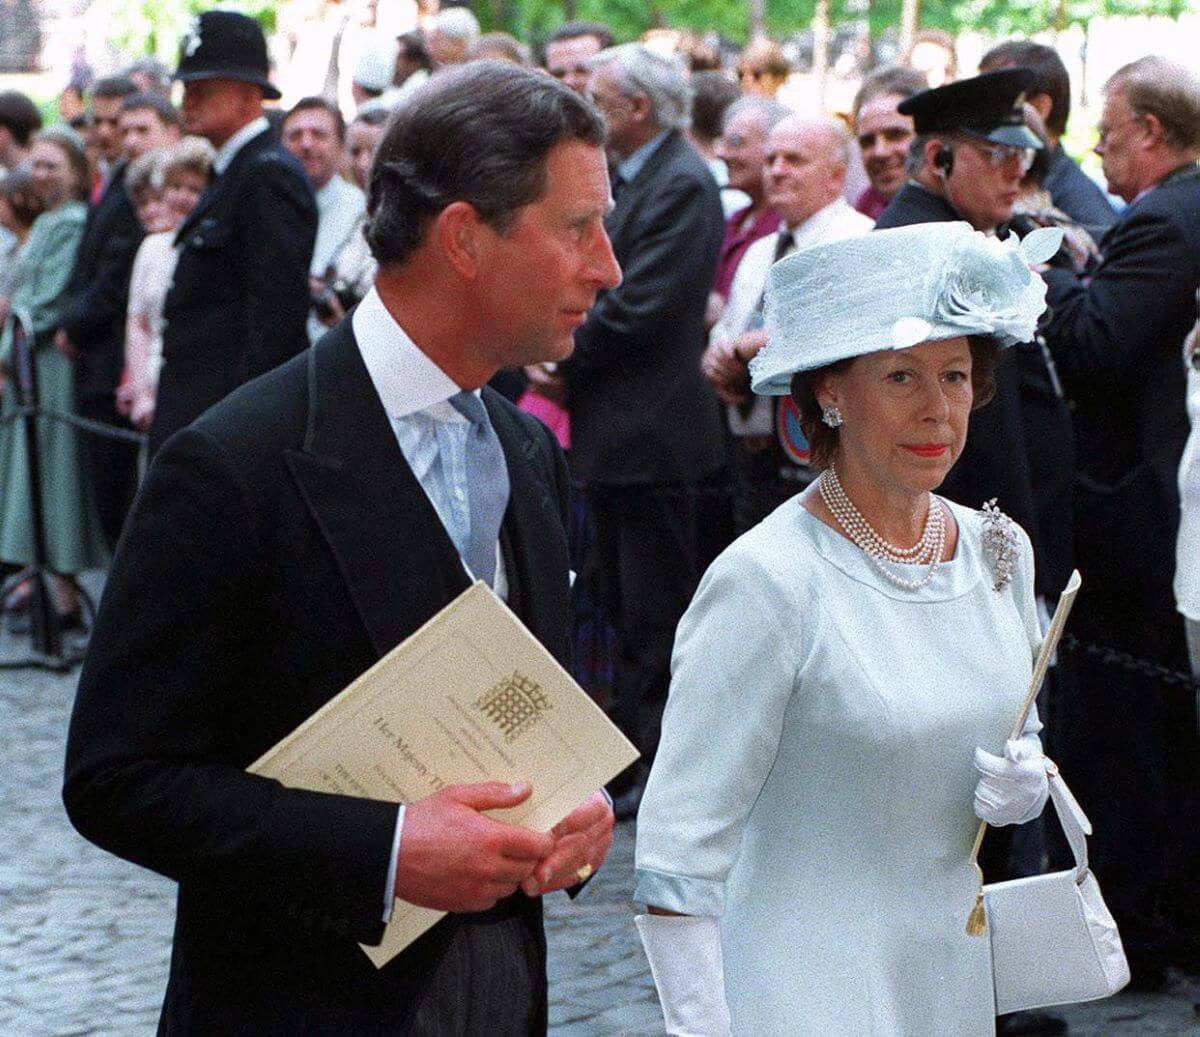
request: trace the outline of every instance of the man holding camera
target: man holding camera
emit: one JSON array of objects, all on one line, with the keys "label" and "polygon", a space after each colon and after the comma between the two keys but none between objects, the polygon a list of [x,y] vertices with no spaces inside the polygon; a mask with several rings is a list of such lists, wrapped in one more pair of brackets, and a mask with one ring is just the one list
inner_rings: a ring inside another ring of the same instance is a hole
[{"label": "man holding camera", "polygon": [[214,179],[178,232],[179,261],[165,303],[164,362],[149,446],[153,453],[172,435],[243,383],[275,367],[308,347],[305,323],[310,310],[309,269],[318,224],[313,192],[298,161],[277,142],[263,113],[263,99],[281,96],[268,79],[268,59],[263,31],[253,19],[230,11],[212,10],[197,16],[182,48],[176,78],[184,82],[183,110],[186,132],[208,138],[215,148]]},{"label": "man holding camera", "polygon": [[313,343],[339,319],[354,301],[339,296],[333,270],[341,252],[359,230],[366,200],[362,191],[338,174],[346,133],[345,121],[338,107],[326,98],[313,96],[300,99],[284,118],[281,135],[284,146],[300,163],[314,191],[318,214],[317,234],[310,266],[310,283],[313,309],[308,319],[308,337]]}]

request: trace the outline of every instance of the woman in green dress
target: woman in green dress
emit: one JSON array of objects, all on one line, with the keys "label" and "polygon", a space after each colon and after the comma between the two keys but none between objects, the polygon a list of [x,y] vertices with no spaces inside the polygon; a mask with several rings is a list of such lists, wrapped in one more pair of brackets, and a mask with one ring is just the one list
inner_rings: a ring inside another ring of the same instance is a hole
[{"label": "woman in green dress", "polygon": [[[22,421],[5,421],[16,409],[13,320],[20,315],[35,350],[37,386],[41,405],[49,411],[73,412],[73,362],[53,348],[52,340],[87,214],[88,169],[81,142],[72,131],[52,128],[35,136],[30,159],[35,189],[47,210],[36,219],[17,265],[0,344],[0,561],[24,564],[34,561],[24,425]],[[38,434],[48,566],[54,573],[68,576],[107,564],[108,554],[83,473],[78,432],[71,426],[43,415],[39,420]],[[56,576],[53,582],[55,605],[67,627],[80,625],[78,603],[71,581]],[[5,607],[19,606],[28,593],[19,587]]]}]

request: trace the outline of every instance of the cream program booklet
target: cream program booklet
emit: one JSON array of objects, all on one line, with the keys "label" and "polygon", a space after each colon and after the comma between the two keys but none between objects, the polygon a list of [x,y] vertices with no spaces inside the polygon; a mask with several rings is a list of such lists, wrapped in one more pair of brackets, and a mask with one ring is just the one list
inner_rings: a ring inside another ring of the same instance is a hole
[{"label": "cream program booklet", "polygon": [[[488,781],[530,781],[534,793],[525,803],[490,815],[537,830],[549,830],[593,792],[635,760],[638,752],[561,666],[485,583],[477,582],[247,769],[288,786],[412,804],[448,785]],[[445,913],[397,901],[380,946],[362,948],[378,969],[436,923]]]}]

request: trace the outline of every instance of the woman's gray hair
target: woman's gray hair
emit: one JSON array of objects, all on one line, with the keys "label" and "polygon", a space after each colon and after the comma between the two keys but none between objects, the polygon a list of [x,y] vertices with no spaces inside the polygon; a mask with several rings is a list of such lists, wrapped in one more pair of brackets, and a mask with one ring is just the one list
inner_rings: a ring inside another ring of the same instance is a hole
[{"label": "woman's gray hair", "polygon": [[651,120],[661,130],[677,129],[684,130],[690,126],[692,93],[690,85],[681,67],[674,61],[659,55],[640,44],[632,43],[617,46],[602,51],[589,60],[588,67],[593,70],[613,65],[618,85],[625,96],[644,95],[649,99]]},{"label": "woman's gray hair", "polygon": [[1150,55],[1119,68],[1104,85],[1104,93],[1120,93],[1136,116],[1155,115],[1162,127],[1166,144],[1177,150],[1187,152],[1200,150],[1200,79],[1187,67],[1160,56]]}]

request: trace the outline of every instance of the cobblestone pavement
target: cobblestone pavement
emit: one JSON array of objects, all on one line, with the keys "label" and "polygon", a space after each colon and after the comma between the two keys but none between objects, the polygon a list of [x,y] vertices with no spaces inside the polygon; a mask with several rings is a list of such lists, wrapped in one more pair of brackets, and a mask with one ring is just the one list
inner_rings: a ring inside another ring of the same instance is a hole
[{"label": "cobblestone pavement", "polygon": [[[142,1037],[153,1033],[165,982],[173,909],[173,887],[167,881],[94,849],[72,831],[62,811],[59,794],[63,748],[75,677],[0,669],[0,1037],[95,1035],[105,1037]],[[631,921],[632,825],[620,825],[611,858],[577,902],[558,894],[547,899],[552,1034],[556,1037],[609,1037],[662,1034],[661,1020],[651,981]],[[1169,996],[1127,996],[1069,1010],[1072,1034],[1081,1037],[1200,1036],[1193,1003],[1200,1000],[1200,984],[1192,984]],[[14,645],[0,635],[0,661]]]}]

